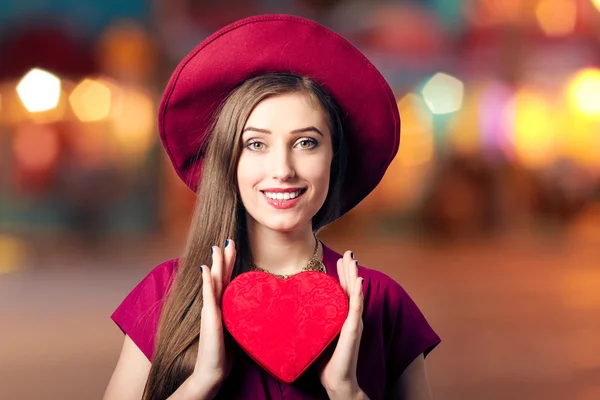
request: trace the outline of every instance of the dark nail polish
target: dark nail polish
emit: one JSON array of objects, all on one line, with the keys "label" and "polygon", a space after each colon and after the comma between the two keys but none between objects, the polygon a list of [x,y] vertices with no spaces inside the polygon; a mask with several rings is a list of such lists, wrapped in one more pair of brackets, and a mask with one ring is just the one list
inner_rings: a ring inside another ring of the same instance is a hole
[{"label": "dark nail polish", "polygon": [[357,268],[358,266],[358,261],[355,261],[355,264]]},{"label": "dark nail polish", "polygon": [[361,285],[365,284],[364,283],[364,278],[361,278]]},{"label": "dark nail polish", "polygon": [[214,253],[214,250],[212,246],[211,249],[211,254]]},{"label": "dark nail polish", "polygon": [[354,254],[355,253],[351,252],[351,258],[354,259]]},{"label": "dark nail polish", "polygon": [[225,247],[227,247],[229,243],[229,241],[227,238],[225,245]]},{"label": "dark nail polish", "polygon": [[200,268],[201,274],[203,271],[203,269],[201,265]]}]

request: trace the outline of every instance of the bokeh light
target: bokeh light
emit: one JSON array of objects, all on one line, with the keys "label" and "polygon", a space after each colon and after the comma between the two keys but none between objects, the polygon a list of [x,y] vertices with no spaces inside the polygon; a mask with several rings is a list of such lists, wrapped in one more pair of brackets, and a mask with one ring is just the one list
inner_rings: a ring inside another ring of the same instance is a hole
[{"label": "bokeh light", "polygon": [[577,17],[577,6],[575,2],[571,0],[541,0],[536,7],[536,16],[541,29],[549,36],[564,36],[572,33],[575,28]]},{"label": "bokeh light", "polygon": [[51,110],[57,106],[60,99],[61,91],[61,82],[58,77],[46,71],[40,69],[34,68],[24,76],[17,86],[17,92],[22,103],[29,112],[39,112]]},{"label": "bokeh light", "polygon": [[454,77],[444,73],[437,73],[426,83],[422,90],[422,94],[425,101],[432,113],[437,114],[447,114],[458,111],[461,108],[464,94],[464,85],[461,81]]},{"label": "bokeh light", "polygon": [[147,92],[136,88],[131,87],[129,88],[124,88],[120,94],[118,108],[114,113],[111,113],[112,131],[117,143],[124,153],[132,155],[141,155],[148,149],[152,142],[153,138],[155,115],[155,108],[151,97]]},{"label": "bokeh light", "polygon": [[21,268],[26,257],[27,251],[26,246],[22,240],[15,237],[4,234],[0,235],[0,275],[15,272]]},{"label": "bokeh light", "polygon": [[548,165],[555,159],[557,146],[554,127],[552,123],[552,111],[551,106],[544,96],[530,89],[520,89],[511,102],[508,107],[514,112],[514,136],[513,140],[516,154],[519,159],[527,166],[533,168],[541,168]]},{"label": "bokeh light", "polygon": [[58,158],[59,150],[59,143],[56,131],[49,125],[45,125],[30,123],[26,123],[20,125],[15,132],[15,136],[13,144],[13,149],[16,161],[24,168],[30,170],[45,170],[54,164]]},{"label": "bokeh light", "polygon": [[553,117],[553,123],[556,127],[556,131],[560,133],[557,137],[561,156],[571,160],[580,165],[588,167],[596,167],[600,166],[600,136],[598,133],[598,122],[587,117],[577,110],[563,105],[555,110]]},{"label": "bokeh light", "polygon": [[401,163],[406,166],[411,166],[423,164],[432,160],[434,148],[433,125],[432,117],[427,110],[425,103],[421,97],[410,92],[397,102],[402,120],[402,138],[398,156]]},{"label": "bokeh light", "polygon": [[478,96],[477,91],[473,91],[470,95],[465,95],[462,108],[459,113],[455,113],[448,122],[448,129],[447,144],[452,151],[461,154],[477,154],[481,148],[482,141],[481,134],[478,128],[479,108],[477,102]]},{"label": "bokeh light", "polygon": [[156,66],[156,50],[152,43],[152,39],[141,24],[137,21],[129,20],[121,20],[114,23],[107,27],[100,37],[95,50],[99,61],[104,72],[114,77],[131,81],[148,79],[152,74]]},{"label": "bokeh light", "polygon": [[73,91],[69,97],[69,102],[75,114],[80,121],[85,122],[98,121],[108,117],[111,107],[111,91],[109,87],[98,80],[84,79]]},{"label": "bokeh light", "polygon": [[511,107],[508,107],[514,95],[514,91],[510,86],[498,81],[494,81],[485,86],[481,91],[477,97],[478,125],[478,131],[481,132],[481,139],[484,148],[490,150],[500,150],[505,154],[509,154],[512,150],[510,140],[512,125],[514,118]]},{"label": "bokeh light", "polygon": [[568,91],[572,106],[583,114],[590,116],[596,116],[600,115],[600,69],[594,68],[587,68],[577,73],[570,82],[569,85]]}]

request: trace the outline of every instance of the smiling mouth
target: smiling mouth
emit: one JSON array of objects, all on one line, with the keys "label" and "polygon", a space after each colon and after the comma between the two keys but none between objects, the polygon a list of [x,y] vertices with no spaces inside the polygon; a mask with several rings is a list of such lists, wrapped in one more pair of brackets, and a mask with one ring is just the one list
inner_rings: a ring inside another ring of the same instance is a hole
[{"label": "smiling mouth", "polygon": [[301,189],[294,192],[275,192],[261,191],[267,198],[273,201],[278,202],[283,202],[293,200],[298,198],[303,195],[306,191],[306,189]]}]

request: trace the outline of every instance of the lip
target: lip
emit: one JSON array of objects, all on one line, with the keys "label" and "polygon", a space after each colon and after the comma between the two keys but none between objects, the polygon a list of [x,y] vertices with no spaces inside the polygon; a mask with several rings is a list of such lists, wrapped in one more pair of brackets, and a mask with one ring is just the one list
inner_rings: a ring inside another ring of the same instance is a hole
[{"label": "lip", "polygon": [[[295,189],[281,189],[277,190],[269,189],[262,192],[264,198],[269,205],[275,208],[280,210],[289,209],[295,206],[303,196],[307,190],[303,189],[293,188]],[[279,193],[284,192],[294,192],[300,190],[302,191],[299,196],[293,199],[284,200],[284,199],[279,200],[279,199],[275,200],[270,198],[264,193],[266,191]]]}]

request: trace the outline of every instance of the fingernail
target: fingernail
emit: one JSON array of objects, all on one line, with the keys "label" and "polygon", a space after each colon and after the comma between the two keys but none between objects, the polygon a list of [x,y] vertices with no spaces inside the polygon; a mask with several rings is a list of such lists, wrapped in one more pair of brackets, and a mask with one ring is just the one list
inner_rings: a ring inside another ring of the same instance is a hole
[{"label": "fingernail", "polygon": [[227,239],[225,245],[225,247],[227,247],[229,243],[229,239]]},{"label": "fingernail", "polygon": [[211,254],[214,253],[214,250],[212,246],[211,249]]},{"label": "fingernail", "polygon": [[365,284],[364,283],[364,278],[361,278],[361,285]]},{"label": "fingernail", "polygon": [[203,271],[203,269],[201,265],[200,268],[201,274]]},{"label": "fingernail", "polygon": [[355,253],[351,252],[351,258],[354,259],[354,254]]},{"label": "fingernail", "polygon": [[355,264],[357,268],[358,266],[358,261],[355,261]]}]

